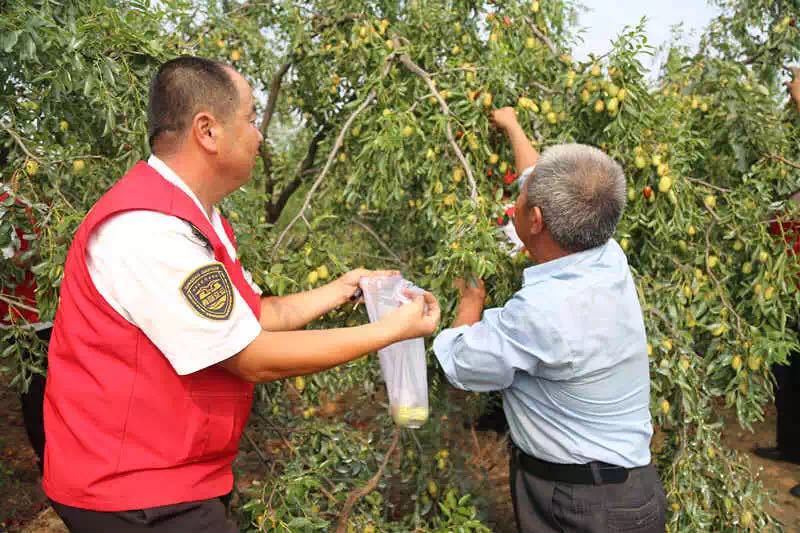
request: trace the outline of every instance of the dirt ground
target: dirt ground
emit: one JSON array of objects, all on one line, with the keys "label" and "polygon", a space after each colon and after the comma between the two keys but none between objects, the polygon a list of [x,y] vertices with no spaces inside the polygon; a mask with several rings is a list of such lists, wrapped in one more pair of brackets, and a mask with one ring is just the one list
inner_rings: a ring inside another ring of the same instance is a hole
[{"label": "dirt ground", "polygon": [[774,505],[770,512],[773,516],[783,523],[787,532],[800,532],[800,498],[793,497],[788,491],[795,485],[800,484],[800,465],[766,460],[751,453],[754,447],[775,445],[775,406],[769,405],[765,414],[765,421],[753,424],[753,432],[741,428],[736,421],[735,412],[724,412],[725,424],[725,430],[723,434],[723,443],[728,447],[748,453],[750,459],[753,472],[758,472],[761,479],[766,487],[773,492]]},{"label": "dirt ground", "polygon": [[[8,389],[6,378],[0,375],[0,425],[3,429],[0,433],[0,531],[22,531],[23,526],[29,523],[47,507],[44,494],[39,485],[40,477],[36,462],[35,453],[29,444],[23,423],[19,397]],[[33,530],[51,532],[67,530],[50,528]]]},{"label": "dirt ground", "polygon": [[[8,388],[4,378],[0,376],[0,422],[5,428],[0,433],[0,532],[45,533],[66,533],[66,529],[46,502],[42,491],[34,454],[27,441],[18,398]],[[488,509],[488,523],[499,533],[511,533],[515,532],[513,514],[508,493],[508,458],[505,438],[493,432],[473,432],[463,429],[460,421],[453,421],[447,440],[469,449],[470,462],[468,466],[476,481],[476,495],[484,501],[483,507]],[[725,413],[726,420],[731,422],[723,437],[726,445],[748,453],[755,471],[760,471],[760,477],[773,495],[775,503],[772,513],[786,526],[786,531],[800,531],[800,500],[788,494],[788,490],[800,481],[800,466],[763,460],[749,453],[756,445],[766,446],[774,444],[775,409],[771,407],[767,411],[765,421],[754,425],[754,433],[739,428],[732,413]],[[250,444],[243,438],[241,453],[236,464],[242,474],[239,481],[246,486],[264,468]],[[253,417],[249,431],[250,435],[258,435],[257,418]]]}]

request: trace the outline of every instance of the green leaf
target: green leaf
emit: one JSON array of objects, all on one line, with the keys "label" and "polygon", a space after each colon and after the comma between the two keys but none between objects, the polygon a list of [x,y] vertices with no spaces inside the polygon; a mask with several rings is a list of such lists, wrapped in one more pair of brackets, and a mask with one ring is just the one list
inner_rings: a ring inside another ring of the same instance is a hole
[{"label": "green leaf", "polygon": [[19,36],[22,32],[19,30],[13,31],[5,32],[0,35],[0,48],[3,52],[7,53],[11,52],[18,41]]}]

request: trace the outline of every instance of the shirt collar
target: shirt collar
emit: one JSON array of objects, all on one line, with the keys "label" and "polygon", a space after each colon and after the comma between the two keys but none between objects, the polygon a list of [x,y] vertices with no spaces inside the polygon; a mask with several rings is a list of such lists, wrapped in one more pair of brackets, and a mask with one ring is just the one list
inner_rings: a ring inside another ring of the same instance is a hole
[{"label": "shirt collar", "polygon": [[524,270],[523,275],[524,285],[528,285],[536,283],[552,276],[583,260],[587,257],[605,249],[607,243],[598,247],[567,255],[563,257],[529,267]]},{"label": "shirt collar", "polygon": [[[207,219],[211,221],[205,209],[195,194],[187,184],[165,163],[161,159],[154,155],[150,155],[147,163],[161,175],[166,180],[188,195],[194,202]],[[212,213],[215,218],[217,215],[216,207],[212,207]]]}]

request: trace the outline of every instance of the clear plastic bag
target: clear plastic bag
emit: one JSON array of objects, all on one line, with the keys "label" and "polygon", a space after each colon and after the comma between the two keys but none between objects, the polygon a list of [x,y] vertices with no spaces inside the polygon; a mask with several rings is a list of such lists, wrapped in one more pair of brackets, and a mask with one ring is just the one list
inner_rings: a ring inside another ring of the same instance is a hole
[{"label": "clear plastic bag", "polygon": [[[418,428],[428,419],[429,411],[425,349],[423,337],[398,342],[378,351],[383,377],[387,387],[390,410],[393,419],[398,426],[409,428]],[[402,293],[406,288],[412,292],[421,290],[398,275],[387,277],[377,277],[361,278],[360,283],[370,321],[374,322],[410,300]]]}]

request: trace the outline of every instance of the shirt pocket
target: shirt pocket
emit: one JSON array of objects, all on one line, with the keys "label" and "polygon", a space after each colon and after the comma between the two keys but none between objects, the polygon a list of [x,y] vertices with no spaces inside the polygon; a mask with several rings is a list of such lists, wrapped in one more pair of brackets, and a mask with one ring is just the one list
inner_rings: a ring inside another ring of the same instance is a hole
[{"label": "shirt pocket", "polygon": [[190,385],[191,400],[201,418],[194,430],[192,456],[206,460],[227,455],[235,455],[238,449],[239,441],[249,416],[252,400],[252,386],[235,377],[224,369],[216,368],[209,368],[193,375]]},{"label": "shirt pocket", "polygon": [[607,521],[609,533],[628,532],[646,533],[653,532],[663,533],[665,525],[664,509],[659,505],[659,499],[656,494],[652,494],[650,498],[644,503],[638,506],[622,507],[609,507],[607,510]]},{"label": "shirt pocket", "polygon": [[196,459],[209,460],[237,454],[240,439],[248,418],[251,404],[250,399],[238,398],[221,398],[207,397],[205,398],[195,398],[194,401],[202,414],[202,419],[193,436],[193,451],[191,455]]}]

